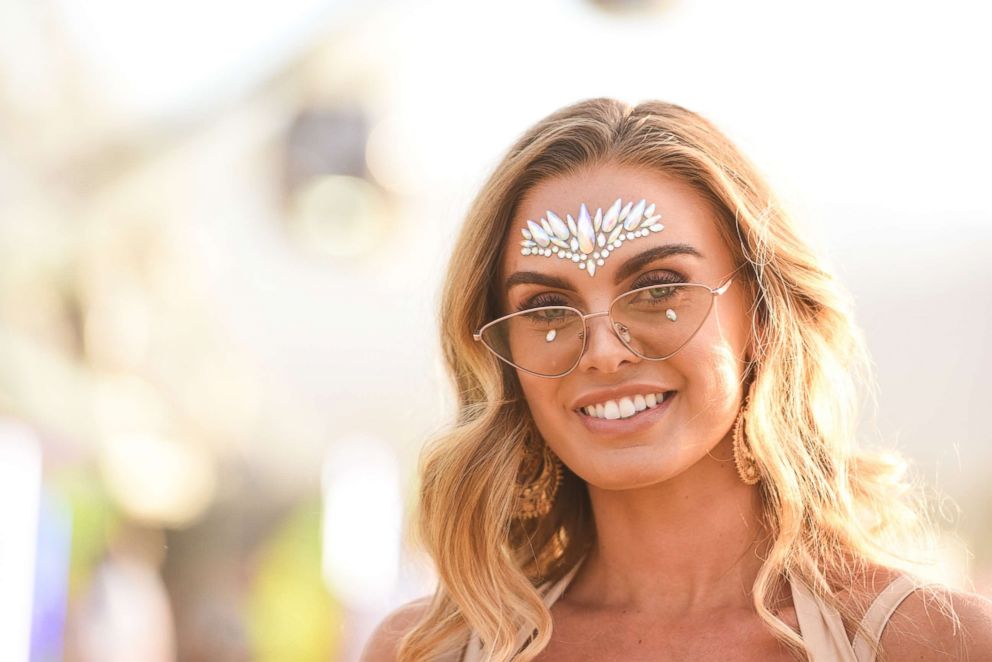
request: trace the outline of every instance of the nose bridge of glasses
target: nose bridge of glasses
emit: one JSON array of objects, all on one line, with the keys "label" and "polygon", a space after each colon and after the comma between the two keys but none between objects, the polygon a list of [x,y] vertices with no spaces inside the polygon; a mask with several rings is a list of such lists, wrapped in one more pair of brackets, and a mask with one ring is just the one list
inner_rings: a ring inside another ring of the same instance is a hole
[{"label": "nose bridge of glasses", "polygon": [[[619,338],[624,334],[628,333],[627,329],[622,325],[614,323],[610,315],[610,311],[606,310],[582,315],[583,322],[591,318],[598,317],[607,317],[607,326],[615,337]],[[624,344],[629,341],[629,334],[627,338],[621,338],[624,342]],[[586,344],[586,349],[588,349],[588,340]],[[590,328],[587,324],[587,329]]]},{"label": "nose bridge of glasses", "polygon": [[598,311],[600,312],[595,312],[581,315],[584,321],[590,318],[602,316],[609,316],[609,311]]}]

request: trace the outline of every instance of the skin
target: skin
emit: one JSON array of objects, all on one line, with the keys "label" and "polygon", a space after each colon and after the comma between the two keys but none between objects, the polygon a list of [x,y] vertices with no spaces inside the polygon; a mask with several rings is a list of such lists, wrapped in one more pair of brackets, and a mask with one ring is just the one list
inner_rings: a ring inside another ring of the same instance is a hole
[{"label": "skin", "polygon": [[[552,607],[553,639],[536,659],[542,661],[727,660],[794,660],[755,613],[749,593],[770,541],[761,527],[757,486],[746,486],[738,477],[732,457],[732,426],[743,401],[741,381],[752,351],[750,301],[738,280],[718,300],[701,330],[679,353],[665,361],[645,361],[629,351],[611,331],[606,317],[590,318],[586,351],[575,371],[560,379],[543,378],[517,371],[527,404],[544,439],[566,465],[588,483],[598,541],[562,597]],[[604,311],[616,295],[644,284],[636,282],[646,274],[673,269],[695,282],[716,288],[737,266],[717,230],[717,219],[704,200],[688,186],[657,172],[607,164],[541,183],[524,198],[504,240],[500,282],[519,271],[536,271],[566,279],[568,289],[521,283],[504,293],[504,314],[536,294],[555,293],[583,312]],[[567,260],[520,254],[520,229],[549,210],[577,215],[580,203],[605,209],[617,198],[655,202],[666,229],[622,245],[592,277]],[[992,660],[992,602],[972,593],[950,592],[963,629],[927,605],[919,591],[907,597],[894,612],[879,641],[887,659],[944,662],[952,660]],[[648,428],[632,434],[612,435],[590,432],[571,406],[587,392],[631,383],[651,384],[678,391],[668,411]],[[429,597],[400,606],[383,620],[370,637],[361,659],[365,662],[395,661],[400,638],[425,614]],[[647,265],[617,285],[613,277],[627,259],[651,247],[676,242],[692,244],[704,257],[672,256]],[[896,575],[877,566],[837,595],[860,614]],[[783,587],[773,601],[781,606],[775,613],[798,634],[799,628],[788,587]]]},{"label": "skin", "polygon": [[[732,428],[744,396],[741,384],[751,349],[750,301],[739,278],[716,302],[701,330],[675,356],[663,361],[645,360],[628,350],[611,330],[607,317],[589,318],[586,350],[577,368],[563,378],[550,379],[518,371],[521,386],[538,430],[563,463],[587,482],[598,533],[596,546],[555,608],[600,634],[578,638],[603,643],[623,620],[630,627],[665,624],[681,625],[720,614],[729,618],[751,610],[747,587],[753,583],[761,561],[755,553],[762,537],[757,489],[740,481],[732,456]],[[561,296],[543,305],[571,305],[586,313],[605,310],[618,294],[653,283],[650,276],[680,274],[688,281],[717,288],[737,266],[718,231],[713,210],[699,194],[681,182],[653,172],[605,164],[567,177],[543,181],[522,200],[504,243],[500,281],[519,271],[534,271],[565,279],[569,290],[530,283],[515,284],[504,293],[503,307],[508,313],[545,292]],[[666,229],[626,243],[610,255],[592,278],[567,260],[520,254],[518,247],[521,228],[548,211],[576,216],[580,204],[607,209],[618,196],[625,201],[645,199],[656,204]],[[666,414],[648,428],[629,435],[591,432],[572,406],[591,391],[634,383],[659,386],[658,390],[677,390]],[[614,277],[628,259],[648,249],[670,243],[687,243],[704,256],[676,255],[651,262],[617,284]]]}]

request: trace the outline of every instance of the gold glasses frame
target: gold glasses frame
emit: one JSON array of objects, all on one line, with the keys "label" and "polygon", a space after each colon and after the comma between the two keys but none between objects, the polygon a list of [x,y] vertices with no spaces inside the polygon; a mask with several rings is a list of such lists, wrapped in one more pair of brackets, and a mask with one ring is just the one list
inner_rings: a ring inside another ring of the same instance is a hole
[{"label": "gold glasses frame", "polygon": [[[723,295],[734,281],[734,275],[745,265],[741,265],[732,271],[719,286],[712,288],[704,284],[687,282],[675,283],[658,283],[625,292],[614,298],[610,303],[607,310],[589,313],[585,313],[572,306],[541,306],[511,313],[488,322],[472,335],[475,342],[480,342],[499,359],[510,366],[527,373],[546,378],[560,378],[568,375],[578,366],[585,352],[588,334],[587,319],[595,317],[606,316],[610,319],[610,330],[630,352],[645,360],[660,361],[669,359],[682,350],[703,327],[715,306],[716,297]],[[677,349],[665,356],[658,358],[646,356],[633,348],[629,341],[625,340],[617,327],[625,327],[613,320],[613,308],[618,301],[634,294],[662,287],[688,286],[702,288],[711,293],[710,305],[698,326],[692,333]],[[565,372],[553,375],[542,374],[515,364],[503,356],[485,340],[483,335],[486,329],[511,318],[549,309],[556,310],[568,310],[574,312],[582,323],[582,346],[572,366]]]}]

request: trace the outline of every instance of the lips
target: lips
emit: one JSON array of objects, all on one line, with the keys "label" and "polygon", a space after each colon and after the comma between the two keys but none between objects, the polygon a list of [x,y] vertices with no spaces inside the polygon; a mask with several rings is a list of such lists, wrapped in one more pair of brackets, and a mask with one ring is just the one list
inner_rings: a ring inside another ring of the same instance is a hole
[{"label": "lips", "polygon": [[[619,412],[623,399],[630,398],[632,405],[623,404],[625,410],[634,409],[634,413],[626,417],[606,418],[607,402],[601,402],[574,410],[579,420],[590,433],[613,439],[621,439],[650,430],[667,415],[677,397],[678,391],[662,391],[663,397],[654,407],[647,407],[647,397],[644,397],[645,409],[637,410],[637,394],[620,396],[608,399],[614,401]],[[599,405],[603,407],[603,417],[597,417]],[[592,415],[586,412],[592,406],[594,411]]]}]

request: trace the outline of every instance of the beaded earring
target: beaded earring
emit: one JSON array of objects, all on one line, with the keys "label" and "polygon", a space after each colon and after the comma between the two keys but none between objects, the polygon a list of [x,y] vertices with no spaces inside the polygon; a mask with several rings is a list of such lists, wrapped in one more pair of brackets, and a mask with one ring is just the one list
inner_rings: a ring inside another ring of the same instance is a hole
[{"label": "beaded earring", "polygon": [[550,512],[555,497],[563,478],[563,467],[561,462],[545,442],[541,451],[528,448],[521,466],[521,474],[527,481],[517,487],[515,519],[530,519],[545,516]]},{"label": "beaded earring", "polygon": [[760,481],[760,476],[757,463],[747,443],[746,426],[746,416],[751,394],[753,387],[753,383],[744,404],[734,424],[733,441],[733,451],[735,464],[740,478],[745,484],[753,485]]}]

